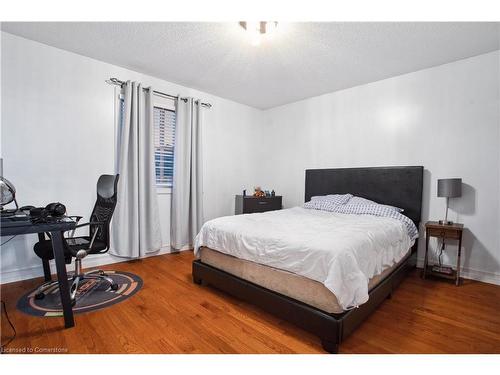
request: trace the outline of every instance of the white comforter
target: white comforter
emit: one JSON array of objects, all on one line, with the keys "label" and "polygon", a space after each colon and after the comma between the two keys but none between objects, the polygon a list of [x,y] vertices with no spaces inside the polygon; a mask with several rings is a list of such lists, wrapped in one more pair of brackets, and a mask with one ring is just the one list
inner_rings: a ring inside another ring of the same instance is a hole
[{"label": "white comforter", "polygon": [[413,243],[410,239],[402,222],[392,218],[363,215],[342,214],[294,207],[294,208],[257,214],[251,214],[222,217],[206,222],[195,240],[195,255],[197,255],[200,247],[205,246],[229,255],[291,272],[318,281],[335,294],[341,307],[346,310],[360,305],[368,300],[368,285],[369,279],[401,260]]}]

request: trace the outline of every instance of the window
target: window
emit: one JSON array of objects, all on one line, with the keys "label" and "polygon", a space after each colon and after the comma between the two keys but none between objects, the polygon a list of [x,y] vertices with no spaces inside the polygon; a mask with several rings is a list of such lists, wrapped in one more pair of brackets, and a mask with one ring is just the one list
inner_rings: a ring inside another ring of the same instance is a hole
[{"label": "window", "polygon": [[[172,187],[173,179],[174,158],[175,130],[176,115],[174,105],[167,99],[155,97],[154,102],[153,114],[154,128],[155,165],[156,181],[157,187],[164,187],[168,188]],[[118,110],[119,126],[123,125],[124,117],[124,97],[120,94]],[[117,146],[121,143],[119,130],[117,133]]]},{"label": "window", "polygon": [[157,185],[171,187],[173,180],[175,132],[176,113],[172,110],[155,106],[154,109],[154,130],[155,160],[156,181]]}]

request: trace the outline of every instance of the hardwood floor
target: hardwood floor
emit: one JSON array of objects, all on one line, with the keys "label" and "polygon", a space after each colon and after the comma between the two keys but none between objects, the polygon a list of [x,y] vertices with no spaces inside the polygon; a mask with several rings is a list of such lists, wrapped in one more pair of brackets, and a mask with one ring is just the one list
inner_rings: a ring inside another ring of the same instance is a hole
[{"label": "hardwood floor", "polygon": [[[133,297],[121,303],[99,311],[76,315],[76,327],[65,330],[61,318],[39,318],[26,315],[16,310],[15,305],[20,296],[40,283],[41,279],[24,281],[1,286],[2,300],[6,301],[8,312],[17,330],[17,336],[8,348],[59,348],[70,353],[323,353],[319,339],[273,316],[214,289],[193,284],[191,278],[192,251],[178,254],[163,255],[142,260],[109,265],[103,269],[126,270],[137,274],[144,279],[143,289]],[[404,280],[391,299],[384,302],[340,347],[340,353],[500,353],[500,286],[466,280],[459,288],[445,281],[423,280],[419,277],[419,271],[415,270]],[[2,344],[11,336],[11,330],[2,313]]]}]

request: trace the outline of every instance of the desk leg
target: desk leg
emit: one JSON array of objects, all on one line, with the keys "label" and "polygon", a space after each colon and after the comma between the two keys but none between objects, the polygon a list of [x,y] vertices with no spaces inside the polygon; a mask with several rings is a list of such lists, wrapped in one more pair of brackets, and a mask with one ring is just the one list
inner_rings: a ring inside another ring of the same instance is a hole
[{"label": "desk leg", "polygon": [[60,294],[63,310],[65,324],[65,328],[69,328],[74,326],[74,321],[67,276],[64,254],[62,232],[51,232],[52,244],[54,255],[57,272],[58,281]]}]

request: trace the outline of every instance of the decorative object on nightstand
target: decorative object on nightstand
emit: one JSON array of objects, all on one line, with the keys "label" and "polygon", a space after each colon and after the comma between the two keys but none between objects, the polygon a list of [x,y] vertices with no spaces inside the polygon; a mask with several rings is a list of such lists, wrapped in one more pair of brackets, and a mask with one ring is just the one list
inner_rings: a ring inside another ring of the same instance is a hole
[{"label": "decorative object on nightstand", "polygon": [[262,190],[260,186],[256,186],[254,189],[254,191],[253,196],[256,197],[265,197],[265,192],[263,191]]},{"label": "decorative object on nightstand", "polygon": [[449,198],[461,197],[462,193],[462,178],[450,178],[448,179],[438,179],[438,183],[437,196],[440,197],[446,197],[446,211],[444,220],[439,220],[439,224],[447,225],[451,225],[454,223],[448,220]]},{"label": "decorative object on nightstand", "polygon": [[251,196],[235,195],[235,214],[243,214],[264,212],[269,211],[278,210],[282,209],[282,196],[268,196],[270,197],[262,196],[257,197],[255,196]]},{"label": "decorative object on nightstand", "polygon": [[[452,224],[441,224],[440,222],[430,221],[425,224],[426,232],[426,242],[424,264],[422,276],[425,280],[427,274],[434,276],[455,280],[455,283],[458,287],[460,280],[460,264],[461,254],[462,236],[464,227],[463,224],[454,223]],[[455,271],[451,267],[441,266],[441,255],[445,247],[445,239],[449,239],[458,240],[457,264]],[[430,237],[435,237],[442,240],[439,258],[439,265],[429,265],[428,263],[429,241]]]}]

